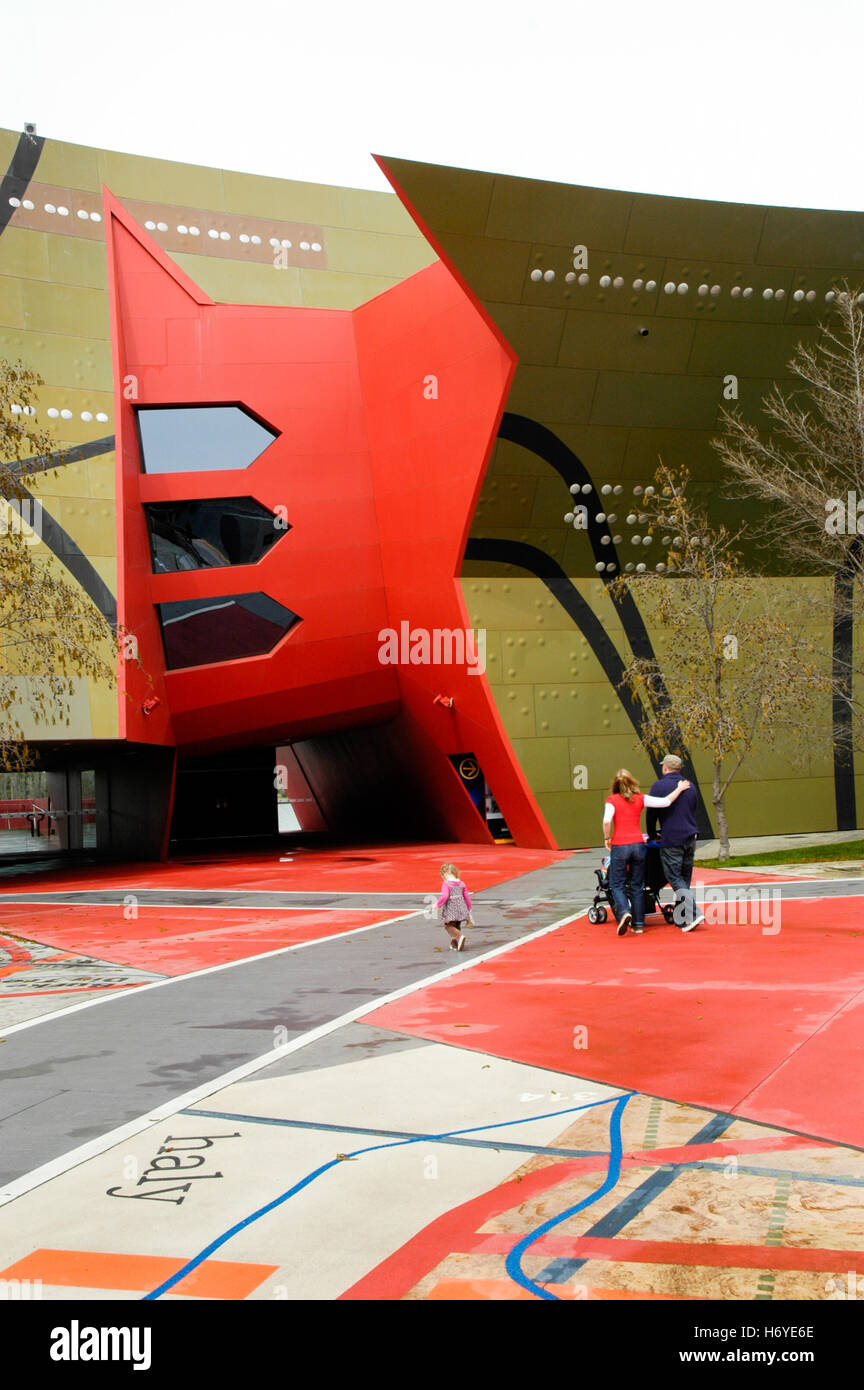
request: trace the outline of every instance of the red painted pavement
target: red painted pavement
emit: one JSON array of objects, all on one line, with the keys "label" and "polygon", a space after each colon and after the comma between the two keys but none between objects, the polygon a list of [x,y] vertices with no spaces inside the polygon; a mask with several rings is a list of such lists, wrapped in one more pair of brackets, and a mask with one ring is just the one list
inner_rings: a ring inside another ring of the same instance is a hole
[{"label": "red painted pavement", "polygon": [[[383,921],[397,914],[383,911],[320,911],[260,912],[206,908],[156,908],[139,906],[137,920],[125,920],[123,906],[0,905],[0,926],[13,934],[107,961],[172,976],[251,957],[287,946],[338,934]],[[34,966],[45,966],[45,959],[32,962]],[[398,923],[393,924],[394,935],[398,930]]]},{"label": "red painted pavement", "polygon": [[1,878],[0,906],[3,892],[32,892],[118,888],[159,888],[182,887],[201,890],[331,891],[417,893],[421,907],[423,895],[439,888],[441,863],[454,861],[471,889],[487,888],[570,857],[570,852],[454,843],[309,849],[294,847],[287,843],[278,849],[244,854],[190,856],[159,863],[112,864],[76,869],[66,867],[37,873],[29,872]]},{"label": "red painted pavement", "polygon": [[862,899],[785,902],[780,932],[764,936],[759,925],[716,925],[685,935],[666,925],[649,926],[644,936],[618,938],[609,923],[593,926],[583,918],[513,951],[365,1015],[365,1023],[730,1113],[864,1147],[864,1115],[859,1104],[864,1081],[864,967],[860,943],[864,912]]}]

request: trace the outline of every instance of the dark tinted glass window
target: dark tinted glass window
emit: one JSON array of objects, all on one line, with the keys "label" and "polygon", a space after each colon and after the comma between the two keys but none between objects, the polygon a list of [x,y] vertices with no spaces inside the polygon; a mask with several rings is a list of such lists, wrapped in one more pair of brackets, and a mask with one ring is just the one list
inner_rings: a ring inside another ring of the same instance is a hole
[{"label": "dark tinted glass window", "polygon": [[248,468],[277,437],[276,432],[264,426],[239,406],[197,406],[193,407],[137,407],[143,471],[150,474],[189,472]]},{"label": "dark tinted glass window", "polygon": [[161,620],[168,669],[214,663],[263,654],[270,650],[299,619],[297,615],[261,592],[164,603],[157,606]]},{"label": "dark tinted glass window", "polygon": [[263,505],[248,496],[172,502],[145,505],[150,535],[153,570],[157,573],[256,563],[289,528],[282,523]]}]

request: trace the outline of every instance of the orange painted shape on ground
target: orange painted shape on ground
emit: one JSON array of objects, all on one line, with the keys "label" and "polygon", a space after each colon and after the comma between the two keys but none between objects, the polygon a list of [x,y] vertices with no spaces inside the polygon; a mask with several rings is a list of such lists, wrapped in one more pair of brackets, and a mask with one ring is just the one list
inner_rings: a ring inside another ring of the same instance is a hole
[{"label": "orange painted shape on ground", "polygon": [[[69,1287],[146,1292],[157,1287],[183,1267],[187,1260],[152,1256],[69,1250],[38,1249],[1,1272],[2,1279],[40,1280],[42,1284]],[[278,1270],[279,1266],[207,1260],[174,1286],[170,1293],[203,1298],[235,1300],[245,1298],[267,1278]]]},{"label": "orange painted shape on ground", "polygon": [[[203,908],[138,907],[138,919],[126,921],[122,907],[55,904],[11,904],[2,906],[3,925],[42,943],[63,947],[107,962],[139,968],[172,977],[210,966],[222,964],[385,921],[396,914],[383,911],[294,911],[284,912]],[[28,968],[40,967],[44,961],[33,961]]]},{"label": "orange painted shape on ground", "polygon": [[[765,936],[758,925],[707,926],[687,935],[663,923],[650,925],[643,936],[616,937],[613,922],[593,926],[583,918],[543,937],[523,942],[516,950],[364,1015],[365,1023],[605,1083],[731,1113],[864,1148],[864,1116],[859,1101],[864,1088],[864,1050],[859,1046],[864,1012],[864,962],[860,943],[864,899],[833,898],[821,901],[785,901],[780,932]],[[574,1048],[574,1025],[585,1027],[587,1046]]]},{"label": "orange painted shape on ground", "polygon": [[[569,858],[570,852],[496,846],[443,843],[306,850],[292,847],[286,839],[285,845],[252,854],[179,858],[163,864],[112,864],[76,869],[66,868],[24,873],[0,878],[2,889],[9,892],[102,889],[113,887],[134,892],[136,888],[169,888],[296,891],[410,892],[422,896],[440,887],[440,867],[443,862],[455,862],[471,890],[487,888]],[[280,862],[280,856],[290,857],[291,862]]]}]

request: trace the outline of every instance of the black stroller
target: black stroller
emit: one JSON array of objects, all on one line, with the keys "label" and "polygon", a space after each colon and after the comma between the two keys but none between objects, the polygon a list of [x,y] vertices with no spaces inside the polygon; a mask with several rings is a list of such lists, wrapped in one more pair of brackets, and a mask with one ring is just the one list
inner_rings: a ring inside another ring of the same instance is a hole
[{"label": "black stroller", "polygon": [[[673,904],[662,904],[659,900],[659,894],[667,884],[657,843],[650,840],[647,845],[645,873],[644,903],[646,916],[660,911],[668,924],[674,924]],[[602,923],[608,918],[607,905],[614,916],[614,906],[609,884],[608,859],[604,858],[599,869],[594,869],[598,884],[593,903],[588,912],[588,920],[593,923]]]}]

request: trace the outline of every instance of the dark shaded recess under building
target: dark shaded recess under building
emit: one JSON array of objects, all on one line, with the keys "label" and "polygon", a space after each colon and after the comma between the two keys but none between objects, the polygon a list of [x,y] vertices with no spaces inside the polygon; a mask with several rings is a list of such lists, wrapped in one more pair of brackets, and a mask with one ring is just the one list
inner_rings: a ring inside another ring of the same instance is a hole
[{"label": "dark shaded recess under building", "polygon": [[[422,773],[428,759],[424,758],[419,731],[409,731],[405,720],[401,716],[385,724],[326,733],[291,745],[331,832],[339,838],[413,840],[448,837],[453,833],[434,803]],[[454,789],[463,796],[454,776]]]},{"label": "dark shaded recess under building", "polygon": [[[290,745],[326,826],[326,834],[338,840],[372,841],[384,839],[407,841],[446,837],[449,829],[433,807],[418,764],[416,734],[411,738],[399,718],[386,724],[332,732],[294,742]],[[174,848],[195,841],[273,839],[278,833],[276,785],[277,752],[272,745],[178,761],[170,839]]]},{"label": "dark shaded recess under building", "polygon": [[[37,756],[33,771],[46,774],[47,799],[56,831],[56,849],[63,855],[94,855],[116,859],[159,859],[164,852],[174,773],[175,749],[95,740],[85,747],[74,743],[35,743],[32,749]],[[5,863],[33,856],[14,852],[4,855]],[[95,837],[85,833],[85,823],[95,821]],[[93,796],[85,795],[85,776]]]}]

